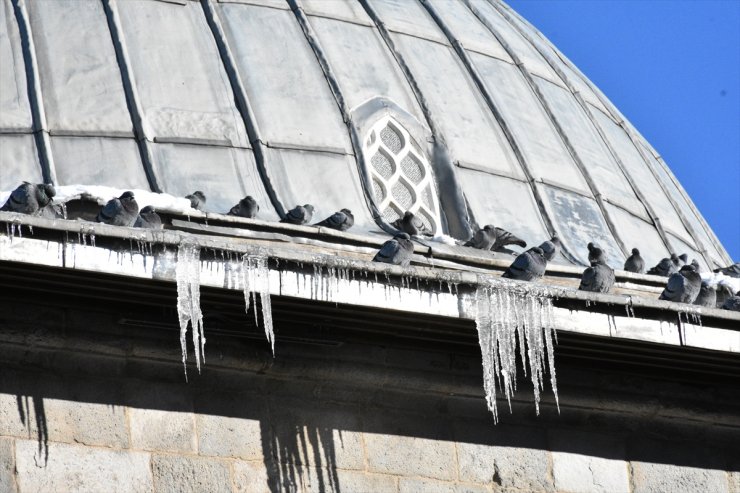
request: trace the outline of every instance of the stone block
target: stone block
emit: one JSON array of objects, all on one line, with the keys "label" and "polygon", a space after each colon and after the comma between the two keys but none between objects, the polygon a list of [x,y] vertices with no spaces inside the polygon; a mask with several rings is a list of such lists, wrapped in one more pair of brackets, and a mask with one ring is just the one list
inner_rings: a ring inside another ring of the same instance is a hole
[{"label": "stone block", "polygon": [[455,449],[455,444],[452,442],[413,437],[365,433],[364,437],[369,471],[406,476],[419,476],[438,479],[449,480],[456,480]]},{"label": "stone block", "polygon": [[232,465],[233,474],[232,479],[235,493],[271,493],[270,482],[266,466],[260,461],[235,461]]},{"label": "stone block", "polygon": [[3,393],[0,393],[0,435],[30,438],[35,434],[36,422],[33,409],[33,398]]},{"label": "stone block", "polygon": [[12,439],[4,438],[0,438],[0,491],[10,493],[15,493],[17,490],[15,476],[15,458],[14,443]]},{"label": "stone block", "polygon": [[152,483],[149,465],[149,454],[141,452],[117,451],[74,445],[52,443],[48,444],[48,457],[39,454],[38,442],[30,440],[16,440],[16,461],[18,490],[26,492],[74,491],[152,492]]},{"label": "stone block", "polygon": [[466,484],[445,482],[427,479],[409,478],[399,478],[399,493],[415,493],[419,492],[430,493],[486,493],[490,491],[487,487],[480,485],[472,485]]},{"label": "stone block", "polygon": [[52,399],[43,399],[43,407],[48,439],[52,441],[90,445],[108,446],[114,448],[129,448],[129,438],[124,407],[100,403],[80,402]]},{"label": "stone block", "polygon": [[198,440],[198,448],[200,455],[206,455],[238,458],[248,460],[262,460],[263,456],[261,428],[260,421],[251,419],[209,415],[196,415],[196,421]]},{"label": "stone block", "polygon": [[129,421],[131,436],[131,446],[135,449],[195,453],[197,445],[194,416],[190,413],[145,409],[129,408]]},{"label": "stone block", "polygon": [[158,493],[197,493],[206,491],[212,493],[228,493],[232,492],[230,470],[227,462],[222,460],[171,455],[154,455],[151,462],[154,484],[154,490]]},{"label": "stone block", "polygon": [[724,470],[708,469],[668,464],[637,462],[632,461],[632,473],[633,493],[660,493],[669,491],[686,493],[701,492],[726,493],[730,491],[727,479],[727,474]]},{"label": "stone block", "polygon": [[333,491],[385,493],[396,493],[397,489],[396,482],[396,478],[389,476],[377,474],[365,473],[360,471],[332,470],[311,468],[307,468],[307,473],[303,477],[303,493],[321,493]]},{"label": "stone block", "polygon": [[556,490],[561,491],[566,491],[574,493],[589,493],[593,492],[614,493],[629,492],[629,481],[628,464],[624,459],[625,455],[623,442],[603,435],[573,431],[552,431],[550,435],[551,454],[553,463],[553,474]]},{"label": "stone block", "polygon": [[728,473],[728,477],[729,489],[730,493],[740,493],[740,471],[732,471]]},{"label": "stone block", "polygon": [[548,451],[540,449],[465,443],[458,443],[459,479],[463,481],[489,485],[497,485],[506,488],[520,489],[530,491],[554,491],[550,477]]}]

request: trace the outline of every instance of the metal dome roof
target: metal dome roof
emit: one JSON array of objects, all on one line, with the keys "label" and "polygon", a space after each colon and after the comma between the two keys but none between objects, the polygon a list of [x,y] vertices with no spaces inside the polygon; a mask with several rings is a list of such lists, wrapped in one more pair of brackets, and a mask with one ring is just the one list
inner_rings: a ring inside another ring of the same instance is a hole
[{"label": "metal dome roof", "polygon": [[639,247],[649,264],[673,252],[687,252],[708,266],[727,264],[731,259],[659,155],[604,96],[545,37],[502,2],[482,0],[202,0],[60,0],[46,1],[2,0],[0,18],[0,190],[10,190],[22,180],[146,189],[182,196],[199,188],[207,193],[211,210],[223,212],[248,193],[261,202],[263,219],[274,219],[296,204],[314,203],[319,217],[348,206],[355,214],[357,227],[369,232],[406,209],[418,210],[437,231],[466,239],[474,224],[494,223],[535,244],[557,231],[564,243],[565,262],[585,263],[585,243],[597,240],[617,267],[633,247]]}]

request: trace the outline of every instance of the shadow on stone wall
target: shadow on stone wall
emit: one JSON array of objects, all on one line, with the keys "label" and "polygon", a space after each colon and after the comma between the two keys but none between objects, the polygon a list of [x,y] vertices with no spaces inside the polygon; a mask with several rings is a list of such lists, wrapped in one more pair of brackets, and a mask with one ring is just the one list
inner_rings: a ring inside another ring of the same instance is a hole
[{"label": "shadow on stone wall", "polygon": [[[16,397],[16,402],[20,420],[30,436],[35,433],[38,444],[36,462],[39,467],[44,467],[48,461],[49,456],[48,443],[48,430],[44,405],[43,397],[23,395],[18,394]],[[31,422],[31,415],[33,415],[35,427]]]}]

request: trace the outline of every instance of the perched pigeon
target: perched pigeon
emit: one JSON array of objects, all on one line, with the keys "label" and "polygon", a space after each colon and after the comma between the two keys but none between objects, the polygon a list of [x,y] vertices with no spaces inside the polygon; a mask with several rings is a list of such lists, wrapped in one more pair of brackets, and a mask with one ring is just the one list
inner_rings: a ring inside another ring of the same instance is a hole
[{"label": "perched pigeon", "polygon": [[734,295],[726,299],[721,308],[726,310],[735,311],[740,311],[740,290]]},{"label": "perched pigeon", "polygon": [[155,208],[151,206],[146,206],[140,211],[138,216],[134,224],[134,227],[156,229],[162,229],[163,227],[162,222],[160,216],[156,212]]},{"label": "perched pigeon", "polygon": [[715,269],[714,272],[717,273],[721,273],[727,276],[736,278],[740,278],[740,263],[736,263],[724,268]]},{"label": "perched pigeon", "polygon": [[522,247],[526,247],[526,242],[517,237],[511,233],[501,228],[491,225],[487,225],[477,231],[471,239],[467,241],[464,245],[478,249],[496,251],[505,246],[510,244],[514,244]]},{"label": "perched pigeon", "polygon": [[696,299],[693,304],[705,307],[715,308],[717,299],[717,293],[715,288],[709,285],[709,283],[705,281],[702,281],[699,293]]},{"label": "perched pigeon", "polygon": [[716,307],[721,308],[725,301],[735,295],[734,294],[731,286],[730,286],[724,282],[720,282],[717,286],[716,291]]},{"label": "perched pigeon", "polygon": [[546,241],[542,243],[539,247],[544,253],[544,257],[548,262],[552,260],[559,252],[562,245],[556,232],[551,239]]},{"label": "perched pigeon", "polygon": [[138,217],[139,208],[132,191],[126,191],[120,197],[112,199],[106,203],[96,217],[95,221],[117,226],[133,226]]},{"label": "perched pigeon", "polygon": [[678,257],[672,253],[670,258],[664,258],[655,266],[648,270],[648,274],[661,276],[668,277],[673,274],[678,272],[678,264],[680,261]]},{"label": "perched pigeon", "polygon": [[644,260],[641,256],[639,250],[636,248],[632,248],[632,255],[625,260],[624,269],[626,271],[636,273],[644,273],[645,264]]},{"label": "perched pigeon", "polygon": [[345,231],[351,228],[354,223],[354,217],[352,213],[349,209],[344,208],[320,222],[315,224],[317,226],[322,226],[341,231]]},{"label": "perched pigeon", "polygon": [[403,217],[396,220],[391,225],[397,229],[410,235],[431,234],[426,227],[420,218],[416,216],[410,211],[406,211]]},{"label": "perched pigeon", "polygon": [[32,184],[28,182],[24,182],[12,192],[0,211],[14,212],[33,215],[37,213],[51,203],[52,199],[56,194],[54,186],[46,184]]},{"label": "perched pigeon", "polygon": [[603,252],[597,244],[591,242],[587,244],[588,253],[588,261],[591,266],[600,256],[603,257]]},{"label": "perched pigeon", "polygon": [[539,247],[534,247],[517,256],[511,265],[507,268],[502,277],[519,280],[528,281],[536,280],[542,277],[545,273],[547,262],[543,249]]},{"label": "perched pigeon", "polygon": [[202,207],[206,204],[207,200],[205,194],[201,191],[196,191],[191,194],[187,195],[185,198],[189,200],[192,208],[198,210],[202,210]]},{"label": "perched pigeon", "polygon": [[683,303],[692,304],[698,296],[701,288],[701,278],[692,265],[683,265],[679,272],[673,274],[669,277],[668,282],[659,299]]},{"label": "perched pigeon", "polygon": [[593,244],[589,244],[589,257],[592,258],[590,267],[583,272],[579,290],[594,292],[605,293],[609,292],[615,281],[615,277],[614,270],[606,264],[603,252],[600,248],[593,246]]},{"label": "perched pigeon", "polygon": [[410,236],[406,233],[400,233],[392,239],[385,242],[373,259],[373,261],[398,265],[405,267],[409,267],[414,248]]},{"label": "perched pigeon", "polygon": [[692,259],[690,265],[694,266],[695,270],[700,273],[701,271],[701,267],[699,263],[696,259]]},{"label": "perched pigeon", "polygon": [[247,196],[239,201],[239,203],[232,207],[228,213],[228,215],[243,217],[248,218],[255,218],[259,210],[259,206],[255,200],[255,199],[250,196]]},{"label": "perched pigeon", "polygon": [[314,210],[313,206],[309,204],[306,204],[302,206],[298,205],[294,208],[287,212],[286,215],[280,222],[301,225],[308,223],[312,218]]}]

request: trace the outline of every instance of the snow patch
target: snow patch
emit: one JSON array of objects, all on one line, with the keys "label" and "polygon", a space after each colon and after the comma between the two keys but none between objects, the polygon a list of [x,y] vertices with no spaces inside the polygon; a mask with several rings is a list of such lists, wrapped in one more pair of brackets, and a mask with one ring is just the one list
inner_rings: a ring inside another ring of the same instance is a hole
[{"label": "snow patch", "polygon": [[732,290],[733,293],[737,293],[740,289],[740,278],[736,278],[728,276],[720,272],[715,273],[713,272],[703,272],[700,274],[703,281],[707,281],[709,285],[716,288],[717,286],[721,284],[729,286]]}]

